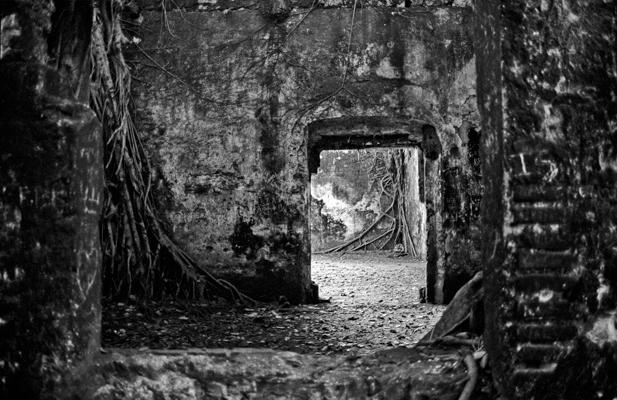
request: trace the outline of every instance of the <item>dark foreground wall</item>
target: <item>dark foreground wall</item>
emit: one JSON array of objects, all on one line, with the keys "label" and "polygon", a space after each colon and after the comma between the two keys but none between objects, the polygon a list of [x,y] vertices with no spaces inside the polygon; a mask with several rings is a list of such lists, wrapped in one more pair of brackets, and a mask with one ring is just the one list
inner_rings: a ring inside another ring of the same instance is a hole
[{"label": "dark foreground wall", "polygon": [[485,0],[477,2],[478,22],[478,102],[481,109],[485,151],[485,193],[483,205],[487,343],[495,377],[502,390],[512,399],[611,399],[617,397],[617,233],[617,145],[615,141],[617,122],[617,4],[612,1],[574,1],[570,2],[502,1]]},{"label": "dark foreground wall", "polygon": [[[160,2],[141,2],[145,9],[140,42],[128,57],[136,63],[134,92],[137,108],[137,123],[156,170],[156,188],[160,211],[168,221],[175,239],[200,262],[259,298],[268,293],[282,293],[295,302],[306,301],[310,279],[308,212],[309,208],[308,134],[304,127],[314,121],[342,117],[359,118],[369,116],[421,120],[435,127],[440,140],[439,149],[462,148],[467,128],[476,124],[475,99],[475,68],[471,36],[472,10],[462,7],[400,8],[376,7],[353,10],[350,3],[340,7],[310,9],[311,2],[291,2],[298,7],[270,15],[254,3],[233,5],[228,2],[181,2],[182,10],[171,8],[165,13],[159,11]],[[436,200],[431,202],[434,227],[441,227],[441,166],[438,160],[432,170]],[[436,250],[444,248],[445,235],[434,235],[432,265],[441,269],[435,281],[443,286],[445,256]],[[435,300],[443,302],[443,294],[439,293]]]},{"label": "dark foreground wall", "polygon": [[99,351],[100,311],[100,268],[101,256],[98,232],[98,222],[103,193],[100,124],[88,106],[88,54],[92,9],[88,1],[81,1],[74,7],[67,2],[48,3],[41,1],[1,1],[0,6],[2,21],[2,53],[0,61],[0,211],[0,399],[56,398],[61,376],[70,368]]}]

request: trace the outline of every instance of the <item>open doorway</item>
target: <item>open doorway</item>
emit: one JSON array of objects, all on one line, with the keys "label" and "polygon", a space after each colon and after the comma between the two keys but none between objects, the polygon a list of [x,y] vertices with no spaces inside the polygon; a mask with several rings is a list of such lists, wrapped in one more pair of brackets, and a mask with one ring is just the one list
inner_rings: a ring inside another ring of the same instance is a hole
[{"label": "open doorway", "polygon": [[[393,278],[405,288],[403,296],[395,296],[401,301],[419,299],[426,280],[425,274],[426,210],[423,197],[420,193],[421,151],[416,148],[374,148],[370,149],[322,151],[320,155],[320,166],[317,173],[311,175],[311,202],[310,217],[312,260],[312,276],[320,286],[322,296],[338,296],[340,291],[332,286],[330,281],[321,279],[329,259],[351,253],[372,260],[367,267],[366,273],[372,276],[379,271],[383,274],[385,265],[413,265],[417,272],[410,275],[410,267],[393,275],[404,274]],[[387,290],[381,293],[371,289],[372,296],[376,296],[375,301],[382,300]],[[397,259],[396,263],[386,261]]]},{"label": "open doorway", "polygon": [[311,202],[309,216],[311,239],[311,277],[319,287],[320,297],[331,300],[332,306],[344,310],[349,316],[349,329],[370,332],[365,339],[369,346],[374,341],[383,341],[382,345],[411,345],[424,335],[433,325],[441,314],[441,306],[426,305],[426,208],[424,194],[424,159],[422,150],[418,146],[325,150],[319,153],[319,166],[311,176]]}]

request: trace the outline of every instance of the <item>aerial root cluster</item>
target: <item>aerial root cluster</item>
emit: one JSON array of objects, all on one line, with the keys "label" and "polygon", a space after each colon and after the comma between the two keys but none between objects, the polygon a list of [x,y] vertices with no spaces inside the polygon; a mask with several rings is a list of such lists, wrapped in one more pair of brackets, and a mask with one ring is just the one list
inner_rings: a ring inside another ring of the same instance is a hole
[{"label": "aerial root cluster", "polygon": [[146,299],[167,296],[182,296],[188,298],[199,298],[217,295],[237,303],[255,303],[252,299],[243,294],[229,282],[215,277],[177,245],[168,234],[156,212],[152,189],[151,167],[131,115],[131,75],[122,53],[122,47],[127,41],[120,20],[123,3],[117,0],[99,0],[95,6],[91,42],[91,106],[103,125],[106,193],[101,226],[101,235],[104,253],[104,274],[105,290],[107,295],[126,296],[134,295]]},{"label": "aerial root cluster", "polygon": [[[385,199],[387,205],[369,226],[353,238],[344,243],[321,252],[327,253],[347,251],[392,249],[398,244],[402,245],[404,253],[410,254],[415,257],[419,255],[412,235],[407,215],[407,206],[405,200],[406,189],[404,168],[405,162],[405,150],[385,151],[386,157],[380,153],[376,153],[370,172],[373,184],[378,185],[381,199]],[[387,219],[391,222],[389,228],[382,232],[380,228],[382,221]]]}]

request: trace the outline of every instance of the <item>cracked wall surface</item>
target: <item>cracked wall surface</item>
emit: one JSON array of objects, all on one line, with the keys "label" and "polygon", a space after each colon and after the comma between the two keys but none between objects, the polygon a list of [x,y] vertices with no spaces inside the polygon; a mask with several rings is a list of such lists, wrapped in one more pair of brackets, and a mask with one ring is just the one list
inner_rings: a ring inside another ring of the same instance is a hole
[{"label": "cracked wall surface", "polygon": [[421,351],[401,348],[381,351],[364,357],[340,357],[305,355],[289,352],[260,349],[235,349],[131,352],[117,353],[99,357],[93,366],[75,374],[74,379],[78,384],[68,394],[74,398],[99,400],[112,399],[124,399],[139,400],[169,398],[181,400],[230,399],[256,398],[263,399],[302,399],[307,398],[330,399],[367,399],[382,398],[392,400],[415,398],[431,400],[455,400],[461,391],[467,376],[461,357],[428,349]]}]

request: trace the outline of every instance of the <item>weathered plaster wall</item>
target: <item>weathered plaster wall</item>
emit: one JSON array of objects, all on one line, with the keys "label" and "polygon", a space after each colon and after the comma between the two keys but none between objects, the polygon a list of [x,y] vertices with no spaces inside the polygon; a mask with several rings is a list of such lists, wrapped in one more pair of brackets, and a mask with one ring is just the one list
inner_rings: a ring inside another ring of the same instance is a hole
[{"label": "weathered plaster wall", "polygon": [[88,105],[88,47],[93,6],[85,0],[74,7],[64,3],[18,1],[0,3],[0,17],[2,21],[2,52],[0,59],[0,252],[0,399],[34,399],[61,398],[61,377],[74,365],[98,353],[100,346],[100,266],[99,217],[103,191],[102,137],[99,121]]},{"label": "weathered plaster wall", "polygon": [[459,288],[467,282],[474,274],[482,269],[481,260],[481,243],[479,219],[482,190],[480,164],[481,158],[478,147],[479,143],[479,133],[469,125],[465,124],[460,130],[460,141],[450,144],[449,148],[444,149],[441,168],[441,186],[443,202],[441,208],[442,229],[441,230],[445,271],[443,286],[443,296],[444,302],[449,303]]},{"label": "weathered plaster wall", "polygon": [[222,8],[202,4],[203,12],[186,5],[185,11],[145,11],[140,43],[128,57],[134,61],[136,121],[155,168],[160,210],[168,220],[174,236],[197,260],[256,295],[271,289],[287,295],[292,301],[306,301],[310,272],[309,263],[307,137],[303,128],[312,121],[337,117],[386,116],[421,119],[435,126],[445,148],[460,140],[459,131],[466,121],[475,124],[475,67],[470,32],[472,14],[469,8],[365,8],[354,11],[350,8],[296,8],[289,15],[265,16],[258,7]]},{"label": "weathered plaster wall", "polygon": [[[380,191],[371,184],[370,172],[376,155],[374,150],[333,150],[331,151],[322,151],[320,155],[320,164],[318,172],[311,176],[311,251],[317,251],[332,247],[352,238],[370,225],[380,213]],[[333,226],[327,226],[329,221],[333,222]],[[314,211],[320,211],[317,216]]]},{"label": "weathered plaster wall", "polygon": [[617,369],[617,258],[616,254],[617,196],[615,192],[617,172],[615,135],[617,124],[617,3],[610,1],[553,2],[484,0],[477,2],[478,20],[478,100],[482,116],[483,145],[485,149],[485,194],[483,202],[483,256],[486,278],[486,340],[496,380],[507,397],[514,399],[603,399],[617,397],[617,386],[614,379]]}]

